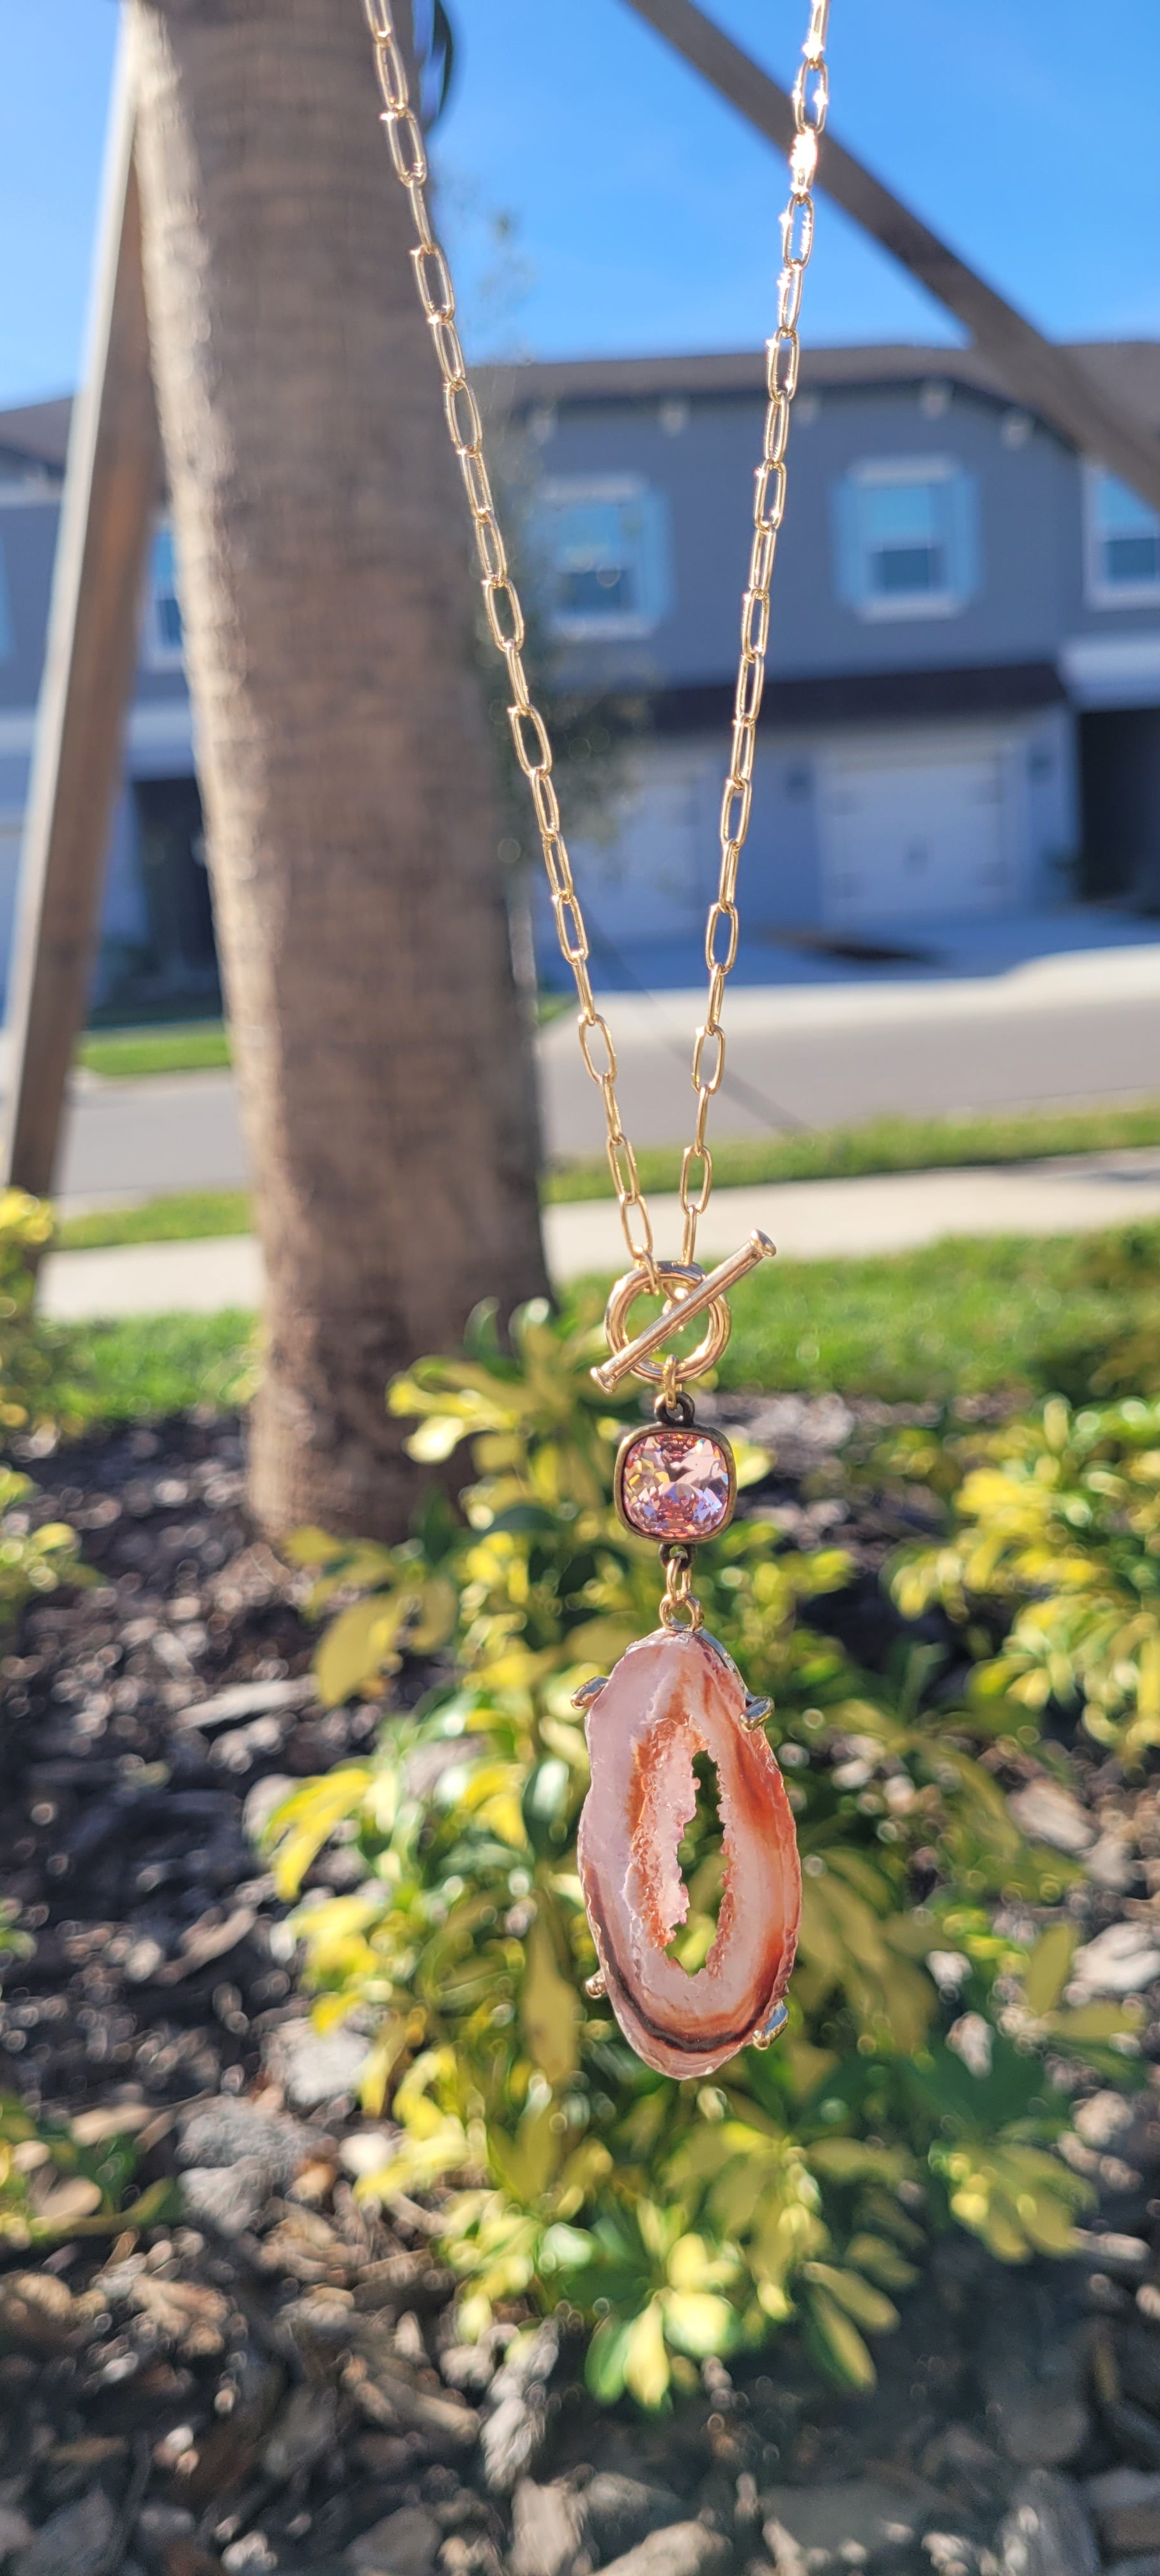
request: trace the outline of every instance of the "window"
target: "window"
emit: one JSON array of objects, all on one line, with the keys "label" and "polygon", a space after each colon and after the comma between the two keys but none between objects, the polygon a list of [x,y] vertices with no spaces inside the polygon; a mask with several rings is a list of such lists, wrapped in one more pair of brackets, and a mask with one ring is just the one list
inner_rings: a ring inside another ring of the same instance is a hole
[{"label": "window", "polygon": [[951,614],[961,609],[978,587],[977,501],[973,478],[950,459],[871,460],[852,469],[836,489],[836,522],[839,595],[859,614],[868,619]]},{"label": "window", "polygon": [[606,478],[593,481],[551,480],[541,484],[532,515],[531,539],[540,570],[549,626],[556,636],[576,641],[644,636],[667,614],[671,595],[667,510],[663,495],[634,478]]},{"label": "window", "polygon": [[175,558],[172,533],[167,523],[155,531],[151,555],[145,641],[147,661],[155,668],[175,667],[181,664],[183,650],[183,624],[177,589]]},{"label": "window", "polygon": [[1119,479],[1099,468],[1088,468],[1086,480],[1089,595],[1095,605],[1122,606],[1151,603],[1160,597],[1160,515]]},{"label": "window", "polygon": [[11,660],[14,650],[14,639],[9,586],[6,561],[2,548],[0,548],[0,662]]}]

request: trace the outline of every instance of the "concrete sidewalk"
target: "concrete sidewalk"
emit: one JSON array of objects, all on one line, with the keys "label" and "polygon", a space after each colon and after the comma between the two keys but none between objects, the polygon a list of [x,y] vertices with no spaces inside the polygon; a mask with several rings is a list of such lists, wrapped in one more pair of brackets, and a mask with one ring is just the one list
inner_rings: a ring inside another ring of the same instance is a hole
[{"label": "concrete sidewalk", "polygon": [[[1063,1235],[1160,1216],[1160,1148],[1144,1147],[995,1168],[973,1168],[720,1190],[702,1226],[700,1254],[706,1262],[733,1250],[756,1226],[769,1233],[785,1258],[808,1259],[899,1251],[953,1236]],[[175,1311],[206,1312],[258,1306],[262,1292],[261,1252],[251,1236],[52,1254],[44,1266],[40,1308],[54,1319],[73,1320]],[[616,1203],[606,1200],[548,1207],[544,1220],[550,1272],[561,1284],[586,1274],[618,1272],[627,1266]],[[658,1247],[675,1253],[680,1237],[679,1202],[667,1194],[650,1202]]]}]

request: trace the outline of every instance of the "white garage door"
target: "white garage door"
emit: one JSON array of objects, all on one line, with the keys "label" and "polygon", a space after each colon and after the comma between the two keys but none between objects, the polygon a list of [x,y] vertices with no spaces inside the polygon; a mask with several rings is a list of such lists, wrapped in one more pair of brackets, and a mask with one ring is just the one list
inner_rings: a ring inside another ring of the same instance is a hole
[{"label": "white garage door", "polygon": [[825,921],[836,926],[986,912],[1002,908],[1015,894],[1009,850],[1003,764],[996,754],[977,753],[947,758],[887,763],[834,757],[828,765],[821,797],[822,878]]},{"label": "white garage door", "polygon": [[602,837],[575,835],[572,852],[581,899],[594,927],[611,940],[682,936],[702,931],[710,870],[715,884],[717,824],[721,795],[722,766],[719,747],[687,749],[675,743],[641,748],[624,758]]}]

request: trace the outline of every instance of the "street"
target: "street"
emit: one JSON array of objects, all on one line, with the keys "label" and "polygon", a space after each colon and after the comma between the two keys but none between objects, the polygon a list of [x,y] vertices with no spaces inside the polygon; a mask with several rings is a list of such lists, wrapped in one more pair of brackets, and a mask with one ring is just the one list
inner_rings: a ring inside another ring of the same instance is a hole
[{"label": "street", "polygon": [[[917,1115],[1105,1100],[1160,1091],[1160,944],[1039,958],[1003,974],[954,980],[740,988],[726,999],[727,1069],[713,1124],[719,1136],[858,1123],[881,1112]],[[61,1209],[123,1202],[170,1191],[244,1187],[247,1171],[232,1076],[216,1072],[118,1082],[80,1074],[74,1082],[59,1188]],[[690,1048],[703,1003],[699,992],[609,996],[607,1008],[620,1064],[620,1097],[626,1130],[640,1144],[682,1143],[691,1126]],[[540,1033],[539,1045],[546,1147],[551,1157],[599,1152],[602,1133],[600,1107],[579,1057],[573,1012],[566,1010]]]}]

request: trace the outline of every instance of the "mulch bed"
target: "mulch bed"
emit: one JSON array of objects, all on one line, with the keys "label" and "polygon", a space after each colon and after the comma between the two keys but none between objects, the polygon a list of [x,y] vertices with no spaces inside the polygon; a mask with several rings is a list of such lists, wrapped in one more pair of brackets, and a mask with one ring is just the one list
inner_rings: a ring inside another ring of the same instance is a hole
[{"label": "mulch bed", "polygon": [[[504,2325],[480,2348],[457,2341],[452,2282],[432,2258],[421,2208],[387,2226],[356,2206],[351,2186],[351,2049],[312,2036],[293,1986],[291,1945],[253,1834],[280,1788],[370,1744],[382,1713],[369,1705],[324,1714],[312,1699],[300,1583],[246,1525],[240,1423],[189,1417],[28,1457],[46,1516],[74,1523],[98,1582],[29,1608],[2,1667],[6,1885],[35,1948],[6,1966],[0,2008],[0,2086],[42,2109],[123,2118],[137,2129],[141,2182],[179,2175],[169,2224],[111,2240],[76,2234],[43,2261],[11,2242],[0,2250],[0,2562],[22,2576],[290,2576],[575,2576],[632,2557],[621,2576],[724,2576],[731,2568],[807,2576],[859,2567],[938,2576],[1075,2576],[1116,2564],[1160,2571],[1160,2264],[1151,2243],[1160,2203],[1160,2123],[1151,2089],[1130,2117],[1106,2094],[1089,2107],[1089,2167],[1103,2202],[1086,2260],[1007,2274],[964,2237],[942,2241],[896,2335],[880,2343],[880,2388],[863,2402],[824,2393],[787,2335],[740,2363],[705,2365],[700,2396],[660,2420],[597,2410],[575,2386],[580,2347],[554,2319],[529,2338]],[[815,1612],[869,1665],[880,1665],[898,1632],[877,1577],[901,1524],[872,1494],[832,1472],[852,1420],[836,1399],[782,1398],[751,1409],[750,1428],[778,1442],[777,1472],[755,1499],[795,1543],[847,1546],[858,1569],[849,1591]],[[1088,1797],[1127,1834],[1124,1885],[1094,1888],[1091,1927],[1146,1912],[1156,1866],[1155,1802],[1092,1761]],[[318,1864],[318,1883],[347,1884],[352,1863],[340,1845]]]}]

